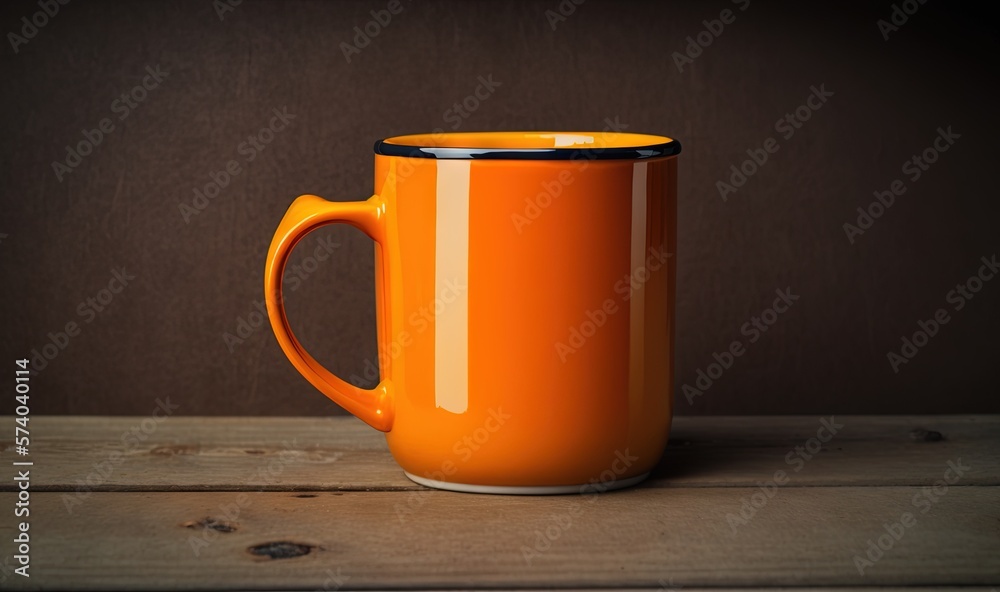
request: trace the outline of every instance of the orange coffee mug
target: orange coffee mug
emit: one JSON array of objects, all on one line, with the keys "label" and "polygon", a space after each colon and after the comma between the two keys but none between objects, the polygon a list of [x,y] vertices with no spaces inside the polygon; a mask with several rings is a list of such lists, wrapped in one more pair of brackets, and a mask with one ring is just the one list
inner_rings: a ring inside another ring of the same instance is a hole
[{"label": "orange coffee mug", "polygon": [[[594,492],[629,486],[645,478],[664,452],[672,416],[674,284],[675,278],[677,141],[663,136],[613,132],[489,132],[412,135],[391,138],[375,143],[375,195],[363,202],[331,202],[309,194],[295,199],[277,228],[266,262],[265,289],[268,314],[279,344],[296,369],[318,390],[374,428],[385,432],[390,451],[411,480],[427,486],[460,491],[516,494]],[[282,298],[282,275],[292,248],[310,231],[333,222],[356,226],[374,240],[380,383],[372,390],[354,386],[332,374],[307,353],[290,329]]]}]

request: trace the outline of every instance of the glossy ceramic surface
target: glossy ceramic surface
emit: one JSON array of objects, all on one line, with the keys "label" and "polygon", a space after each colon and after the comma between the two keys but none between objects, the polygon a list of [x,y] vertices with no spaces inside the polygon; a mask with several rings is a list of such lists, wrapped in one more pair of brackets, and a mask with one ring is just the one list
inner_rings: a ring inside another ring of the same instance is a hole
[{"label": "glossy ceramic surface", "polygon": [[[386,435],[392,455],[408,474],[434,486],[470,491],[489,489],[512,493],[543,493],[583,486],[600,489],[633,482],[656,465],[666,444],[672,412],[676,181],[676,142],[665,137],[607,132],[585,133],[515,132],[401,137],[381,142],[409,148],[458,148],[461,152],[401,156],[375,154],[375,195],[363,202],[330,202],[309,194],[295,200],[278,227],[266,262],[265,287],[269,316],[280,345],[297,369],[322,393]],[[281,278],[290,249],[309,231],[329,223],[350,223],[375,240],[376,293],[381,383],[371,390],[354,387],[327,371],[303,349],[290,330],[281,302]],[[538,158],[537,150],[564,149],[561,157]],[[509,153],[504,158],[475,156],[501,148]]]}]

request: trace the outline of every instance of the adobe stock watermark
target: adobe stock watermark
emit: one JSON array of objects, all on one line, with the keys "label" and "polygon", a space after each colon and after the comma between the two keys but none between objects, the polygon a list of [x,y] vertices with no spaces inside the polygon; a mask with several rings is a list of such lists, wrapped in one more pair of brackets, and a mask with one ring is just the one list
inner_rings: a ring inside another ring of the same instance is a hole
[{"label": "adobe stock watermark", "polygon": [[577,7],[585,3],[586,0],[561,0],[553,8],[547,9],[544,13],[544,17],[552,31],[556,31],[559,24],[567,21],[569,17],[576,13]]},{"label": "adobe stock watermark", "polygon": [[[329,237],[321,237],[310,255],[306,256],[302,261],[291,265],[286,268],[283,290],[284,294],[293,293],[299,289],[303,283],[319,269],[321,263],[327,261],[335,250],[341,246]],[[223,332],[222,340],[231,355],[237,347],[241,345],[262,327],[267,324],[268,317],[266,307],[266,303],[262,298],[252,303],[252,310],[244,316],[237,317],[235,327],[232,332]]]},{"label": "adobe stock watermark", "polygon": [[[195,557],[199,557],[204,549],[208,547],[221,535],[235,532],[238,528],[237,520],[253,504],[253,498],[247,491],[241,491],[229,502],[219,504],[217,510],[212,515],[201,520],[184,523],[183,526],[198,531],[188,537],[187,543]],[[300,462],[307,462],[309,453],[301,449],[296,438],[290,441],[282,441],[282,449],[269,460],[255,468],[240,484],[244,488],[250,489],[276,485],[281,482],[280,478],[287,466]],[[336,452],[321,459],[324,464],[335,463],[343,457],[344,452]]]},{"label": "adobe stock watermark", "polygon": [[[747,183],[769,160],[781,147],[778,139],[772,136],[765,139],[758,148],[751,147],[745,151],[749,158],[740,163],[731,165],[728,179],[721,179],[716,182],[716,187],[723,202],[728,201],[728,196],[735,193]],[[775,122],[774,129],[785,141],[790,140],[803,125],[811,119],[814,113],[822,108],[835,93],[827,91],[824,84],[810,87],[811,92],[802,104]]]},{"label": "adobe stock watermark", "polygon": [[881,19],[877,20],[876,24],[885,41],[889,40],[890,33],[898,31],[900,27],[906,24],[911,16],[915,15],[921,6],[927,2],[927,0],[904,0],[899,4],[892,4],[889,20]]},{"label": "adobe stock watermark", "polygon": [[85,326],[97,319],[109,306],[115,298],[125,290],[137,277],[128,273],[125,267],[111,269],[111,275],[105,286],[92,295],[85,298],[79,303],[75,310],[79,319],[67,322],[62,329],[47,333],[47,340],[42,346],[31,349],[30,356],[32,370],[38,373],[42,372],[61,352],[66,350],[70,344],[72,339],[80,336]]},{"label": "adobe stock watermark", "polygon": [[220,21],[224,22],[225,16],[229,13],[234,12],[236,8],[242,4],[243,0],[213,0],[212,5]]},{"label": "adobe stock watermark", "polygon": [[[12,556],[4,555],[2,564],[0,562],[0,584],[3,584],[10,576],[16,574],[15,570],[19,570],[23,567],[14,567],[10,561]],[[18,571],[17,575],[21,575]]]},{"label": "adobe stock watermark", "polygon": [[[679,72],[683,73],[685,66],[693,64],[695,59],[701,56],[706,49],[724,32],[726,25],[730,25],[735,22],[737,15],[732,9],[726,8],[720,12],[718,19],[702,20],[704,29],[695,35],[686,37],[687,44],[683,53],[675,50],[672,54],[672,58]],[[733,4],[737,5],[740,12],[744,12],[750,6],[750,0],[730,0]]]},{"label": "adobe stock watermark", "polygon": [[19,32],[12,31],[7,33],[7,38],[15,54],[19,53],[21,47],[37,36],[42,28],[58,15],[61,7],[67,5],[71,0],[40,0],[36,3],[40,10],[22,18],[20,22],[21,26]]},{"label": "adobe stock watermark", "polygon": [[124,92],[110,103],[110,111],[117,118],[103,117],[94,128],[81,130],[82,139],[74,145],[65,145],[66,155],[64,160],[55,160],[50,164],[57,179],[61,184],[65,175],[74,172],[82,163],[84,158],[93,153],[116,128],[116,121],[121,122],[128,118],[148,97],[149,93],[159,87],[169,74],[156,65],[155,67],[147,66],[139,84]]},{"label": "adobe stock watermark", "polygon": [[[790,483],[791,475],[782,468],[774,472],[771,478],[765,482],[755,482],[760,490],[742,498],[739,513],[727,513],[726,520],[731,529],[731,534],[736,536],[739,527],[747,525],[756,515],[761,510],[777,495],[779,488]],[[822,450],[823,445],[831,441],[845,426],[835,421],[835,416],[820,419],[820,426],[817,430],[815,436],[808,439],[801,445],[795,447],[785,455],[784,460],[786,465],[790,466],[793,473],[799,473],[809,461]]]},{"label": "adobe stock watermark", "polygon": [[[938,308],[928,320],[917,320],[917,330],[910,336],[902,336],[899,352],[891,350],[887,353],[887,359],[894,374],[898,374],[901,366],[907,364],[916,357],[920,350],[928,344],[933,337],[937,335],[942,327],[951,321],[948,308]],[[993,279],[1000,270],[1000,265],[994,254],[988,258],[984,256],[979,259],[982,263],[975,274],[958,284],[945,295],[945,302],[951,305],[952,312],[961,311],[983,288],[987,282]]]},{"label": "adobe stock watermark", "polygon": [[605,118],[603,128],[600,135],[594,135],[592,148],[588,148],[587,152],[579,152],[570,158],[570,166],[562,169],[550,179],[541,182],[540,187],[541,191],[535,195],[524,199],[526,205],[521,212],[511,213],[511,220],[517,232],[522,235],[525,228],[537,220],[545,210],[553,205],[567,187],[575,182],[577,174],[589,167],[591,161],[604,152],[607,148],[629,125],[619,121],[619,117],[615,115],[614,119]]},{"label": "adobe stock watermark", "polygon": [[[502,82],[494,79],[492,74],[477,76],[477,84],[471,93],[455,103],[443,112],[442,119],[445,123],[450,124],[451,131],[456,131],[495,93],[497,88],[503,86]],[[421,167],[434,164],[434,159],[420,158],[419,149],[415,149],[410,153],[416,157],[399,159],[396,165],[396,174],[397,180],[409,178]],[[441,146],[444,142],[446,135],[445,129],[439,126],[434,128],[429,134],[430,138],[429,146]]]},{"label": "adobe stock watermark", "polygon": [[207,209],[213,199],[217,197],[258,157],[275,138],[277,134],[286,129],[297,116],[288,112],[287,107],[273,109],[269,122],[236,146],[235,150],[241,158],[229,160],[221,170],[208,173],[209,181],[202,186],[193,188],[194,196],[190,203],[182,201],[178,205],[181,216],[186,224],[190,223],[191,218]]},{"label": "adobe stock watermark", "polygon": [[367,388],[375,386],[380,378],[379,368],[387,368],[391,361],[398,358],[406,348],[410,347],[416,337],[424,333],[436,319],[446,314],[450,306],[456,302],[461,295],[468,292],[468,285],[457,278],[452,278],[445,281],[443,286],[433,300],[421,306],[407,318],[407,324],[400,330],[386,348],[379,347],[378,356],[378,366],[370,359],[366,359],[364,364],[363,375],[353,374],[348,379],[354,384]]},{"label": "adobe stock watermark", "polygon": [[394,17],[402,13],[405,8],[400,0],[389,0],[384,9],[370,10],[371,19],[361,25],[356,25],[353,29],[354,33],[353,43],[341,42],[339,47],[349,65],[352,61],[352,57],[361,54],[383,30],[390,25]]},{"label": "adobe stock watermark", "polygon": [[638,290],[642,290],[654,273],[662,268],[673,255],[665,251],[662,246],[650,248],[644,263],[630,273],[625,275],[614,284],[613,290],[619,299],[607,298],[596,308],[585,312],[583,320],[575,326],[570,327],[566,341],[558,341],[554,344],[555,350],[561,362],[566,363],[570,356],[582,350],[590,338],[597,334],[598,330],[604,326],[610,318],[620,311],[619,301],[623,303],[628,302]]},{"label": "adobe stock watermark", "polygon": [[[850,244],[854,244],[857,237],[862,235],[873,226],[874,222],[886,213],[888,209],[894,205],[896,197],[903,195],[908,188],[902,179],[896,179],[890,183],[887,189],[873,192],[875,199],[866,206],[857,208],[858,215],[856,225],[846,221],[842,227]],[[962,135],[953,132],[950,124],[946,129],[941,127],[937,128],[937,135],[928,147],[919,154],[914,154],[901,165],[901,172],[913,183],[917,181],[939,160],[941,154],[949,150]]]},{"label": "adobe stock watermark", "polygon": [[[459,468],[473,458],[476,453],[488,445],[494,434],[500,431],[512,417],[510,414],[504,413],[502,407],[489,409],[483,424],[456,441],[452,447],[451,451],[455,460],[447,459],[442,462],[438,470],[428,472],[421,476],[428,479],[438,481],[446,481],[458,472]],[[432,490],[423,489],[411,491],[404,502],[397,502],[394,507],[397,517],[402,524],[425,504],[429,495],[434,495]]]},{"label": "adobe stock watermark", "polygon": [[328,568],[323,572],[326,577],[323,582],[322,587],[315,590],[314,592],[337,592],[351,579],[351,575],[345,575],[340,572],[342,568],[338,566],[335,571]]},{"label": "adobe stock watermark", "polygon": [[171,416],[181,406],[171,403],[169,396],[163,400],[156,398],[154,407],[149,416],[122,432],[118,440],[119,444],[101,461],[93,463],[93,470],[81,479],[77,479],[73,493],[63,493],[61,499],[67,514],[73,514],[75,508],[84,503],[93,493],[94,489],[108,482],[119,466],[126,462],[129,455],[158,430],[159,426]]},{"label": "adobe stock watermark", "polygon": [[[451,131],[457,131],[471,115],[479,109],[483,103],[492,97],[498,87],[502,86],[502,82],[494,80],[492,73],[485,76],[477,76],[477,85],[472,92],[460,101],[456,101],[452,106],[443,113],[443,119],[445,123],[449,123]],[[439,135],[445,130],[437,128],[431,133],[435,136]],[[433,141],[437,141],[441,138],[435,137]]]},{"label": "adobe stock watermark", "polygon": [[780,316],[788,311],[801,296],[791,293],[791,287],[775,290],[776,297],[771,306],[763,310],[759,315],[753,316],[740,327],[740,334],[748,338],[746,344],[740,339],[733,340],[721,353],[717,352],[713,353],[713,361],[709,362],[704,369],[697,368],[693,387],[687,382],[682,385],[682,391],[689,404],[693,404],[695,397],[702,396],[727,371],[735,364],[736,359],[745,354],[747,350],[747,346],[755,343],[776,323]]},{"label": "adobe stock watermark", "polygon": [[[867,546],[862,553],[853,555],[852,561],[860,576],[865,576],[865,570],[873,567],[904,537],[906,533],[917,525],[918,519],[914,512],[907,511],[902,513],[896,521],[882,523],[885,532],[867,540]],[[911,504],[923,516],[948,493],[950,485],[955,485],[973,467],[962,464],[962,458],[947,461],[943,477],[932,486],[925,486],[912,497]]]},{"label": "adobe stock watermark", "polygon": [[522,558],[529,567],[535,559],[543,556],[558,540],[575,526],[576,520],[582,516],[588,504],[594,504],[601,494],[611,489],[621,476],[625,474],[640,458],[629,453],[627,447],[624,451],[615,450],[615,458],[607,469],[603,470],[599,476],[590,479],[588,483],[580,487],[579,493],[583,499],[572,501],[565,510],[550,514],[546,519],[546,524],[530,533],[528,539],[529,544],[522,544],[521,548]]}]

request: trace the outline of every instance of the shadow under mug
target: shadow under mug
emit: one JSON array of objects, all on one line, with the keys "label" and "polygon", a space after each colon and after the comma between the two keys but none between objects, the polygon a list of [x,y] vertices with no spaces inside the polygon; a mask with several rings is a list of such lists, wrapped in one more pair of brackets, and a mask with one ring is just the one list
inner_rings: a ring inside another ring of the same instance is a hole
[{"label": "shadow under mug", "polygon": [[[672,413],[677,167],[680,142],[661,136],[615,132],[486,132],[398,136],[375,143],[375,195],[363,202],[331,202],[310,194],[295,199],[277,228],[268,254],[265,273],[266,306],[276,339],[296,369],[318,390],[371,426],[385,433],[390,451],[412,481],[432,487],[468,492],[541,494],[602,491],[638,483],[656,465],[666,445]],[[356,387],[333,375],[308,353],[292,333],[283,305],[282,280],[288,257],[297,242],[314,229],[342,222],[363,230],[375,243],[375,279],[380,382],[373,390]]]}]

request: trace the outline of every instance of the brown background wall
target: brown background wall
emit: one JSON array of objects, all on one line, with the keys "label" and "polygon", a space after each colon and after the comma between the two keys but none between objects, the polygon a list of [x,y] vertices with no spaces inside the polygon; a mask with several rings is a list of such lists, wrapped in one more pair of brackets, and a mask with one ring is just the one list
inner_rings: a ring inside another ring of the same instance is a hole
[{"label": "brown background wall", "polygon": [[[978,271],[980,257],[997,250],[996,117],[997,42],[990,32],[996,15],[931,1],[884,41],[875,22],[892,14],[889,1],[849,10],[833,3],[751,1],[744,12],[737,3],[586,2],[552,31],[544,11],[558,9],[558,0],[507,2],[412,1],[348,64],[340,48],[386,1],[243,2],[221,20],[209,0],[186,2],[70,2],[16,53],[4,45],[0,160],[4,163],[0,232],[2,364],[46,345],[71,320],[83,328],[36,378],[33,412],[146,414],[157,397],[170,396],[184,414],[327,414],[339,411],[293,371],[265,325],[230,350],[222,338],[256,310],[268,240],[288,203],[303,192],[349,201],[371,195],[372,141],[389,135],[453,127],[447,111],[474,91],[480,75],[502,83],[458,129],[599,129],[615,118],[631,130],[670,134],[681,138],[677,315],[678,386],[687,383],[735,338],[744,322],[771,304],[775,289],[790,287],[800,300],[692,405],[678,396],[678,413],[996,412],[1000,279],[987,285],[896,375],[885,355],[938,308],[951,308],[944,295]],[[308,248],[326,239],[338,245],[289,299],[293,326],[310,350],[341,375],[363,374],[367,360],[375,360],[371,243],[358,232],[335,227],[306,242]],[[725,203],[714,185],[768,137],[778,137],[780,150]],[[842,226],[899,177],[909,190],[851,245]],[[962,136],[916,183],[907,180],[899,167],[949,125]],[[60,183],[51,165],[105,117],[113,117],[115,129]],[[670,58],[726,7],[738,16],[682,73]],[[179,208],[234,158],[244,169],[205,209],[185,222]],[[834,95],[787,141],[775,133],[774,122],[803,103],[814,84]],[[237,145],[267,125],[276,107],[296,117],[248,164]],[[121,122],[112,101],[142,81],[147,65],[169,73]],[[98,314],[88,305],[121,266],[135,279]],[[6,33],[39,9],[32,1],[4,4],[0,24]]]}]

